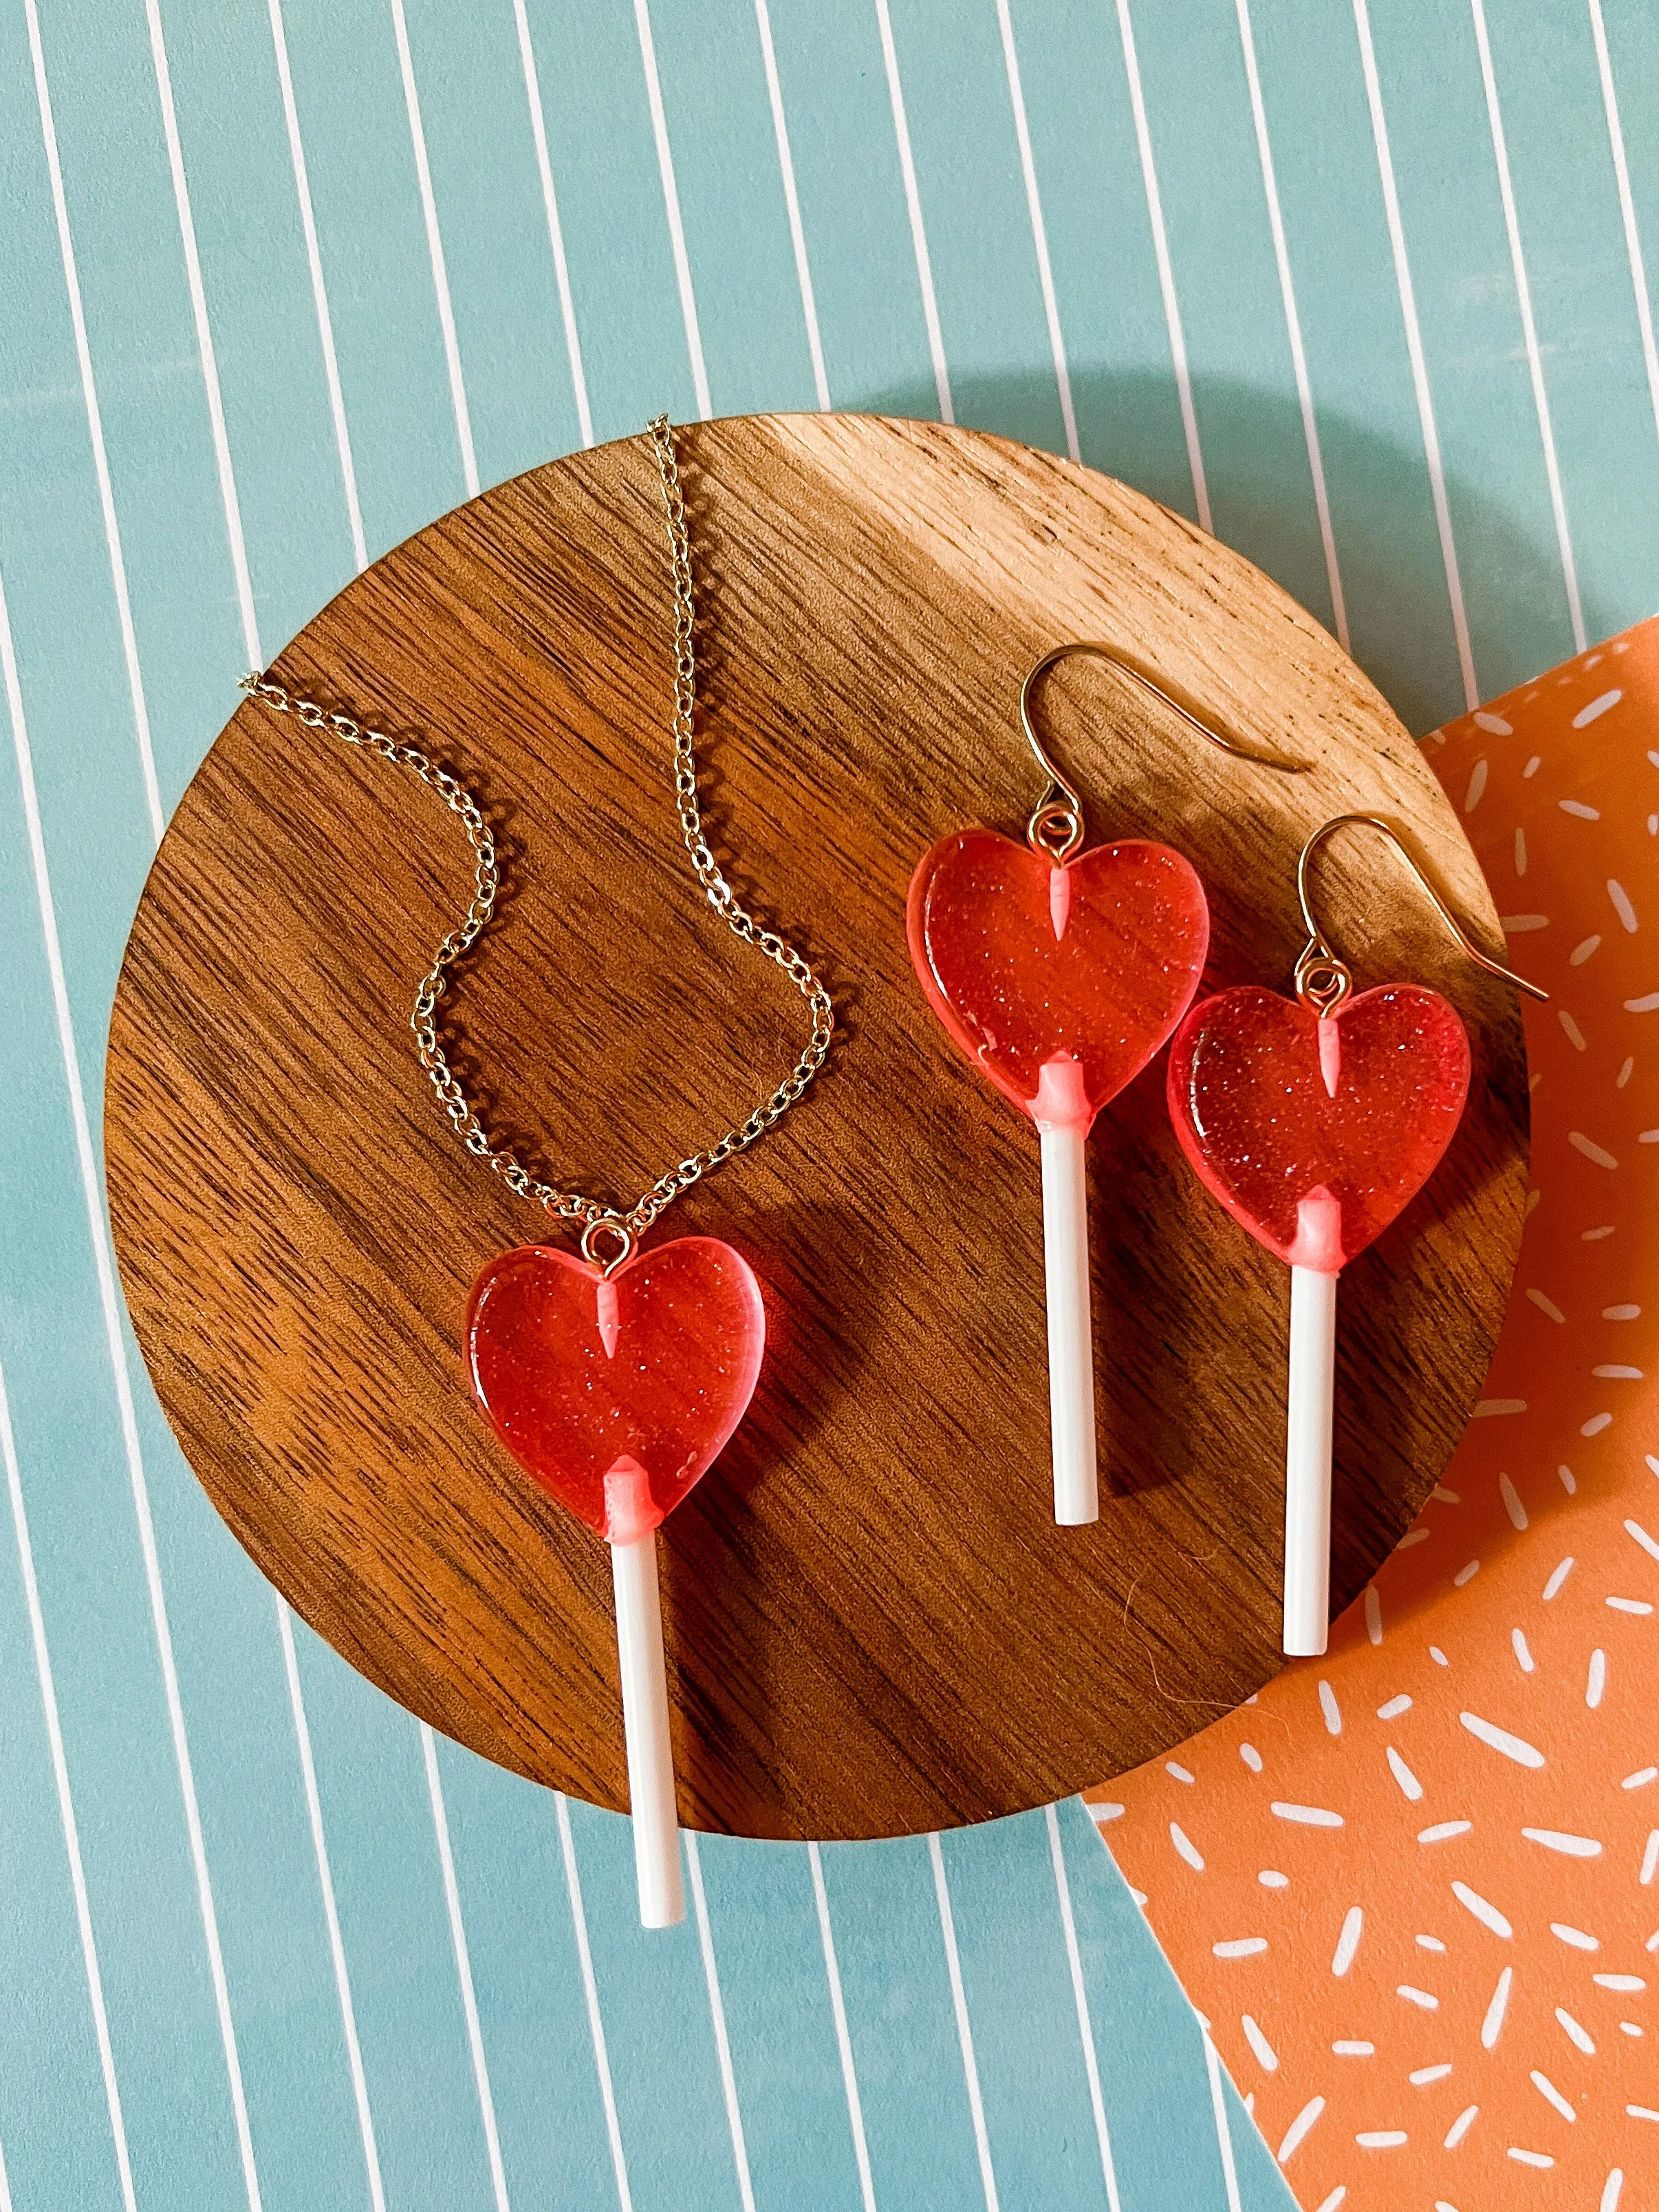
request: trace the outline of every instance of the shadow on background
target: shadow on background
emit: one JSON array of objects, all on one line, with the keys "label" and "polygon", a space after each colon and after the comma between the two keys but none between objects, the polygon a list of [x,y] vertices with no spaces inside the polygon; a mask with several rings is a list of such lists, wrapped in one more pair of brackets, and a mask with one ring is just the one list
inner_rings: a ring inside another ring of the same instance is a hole
[{"label": "shadow on background", "polygon": [[[1394,444],[1349,417],[1321,410],[1317,426],[1353,657],[1417,737],[1466,711],[1448,588],[1423,448]],[[1255,562],[1332,630],[1335,629],[1300,409],[1291,398],[1224,378],[1197,377],[1192,387],[1217,536]],[[1502,604],[1469,608],[1481,696],[1492,696],[1571,653],[1559,558],[1554,543],[1535,542],[1507,509],[1461,477],[1447,478],[1456,544],[1467,567],[1477,545],[1483,579],[1502,578]],[[1073,368],[1073,406],[1085,464],[1119,478],[1191,520],[1197,515],[1174,381],[1168,371],[1123,374]],[[1056,392],[1052,374],[953,375],[952,396],[957,422],[1053,448]],[[930,379],[890,388],[860,404],[870,412],[937,418],[937,398]],[[1618,627],[1618,615],[1590,594],[1583,609],[1589,637],[1599,640]]]}]

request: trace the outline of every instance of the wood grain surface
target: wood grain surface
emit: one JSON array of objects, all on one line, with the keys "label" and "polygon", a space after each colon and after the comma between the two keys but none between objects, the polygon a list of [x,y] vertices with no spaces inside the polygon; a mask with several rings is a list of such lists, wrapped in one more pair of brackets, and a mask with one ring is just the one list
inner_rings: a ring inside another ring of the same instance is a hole
[{"label": "wood grain surface", "polygon": [[[738,419],[681,434],[699,600],[705,800],[714,845],[738,888],[801,945],[835,991],[842,1026],[830,1067],[772,1135],[683,1198],[654,1234],[717,1233],[751,1257],[769,1301],[769,1355],[750,1417],[664,1535],[665,1594],[682,1813],[702,1827],[787,1838],[908,1832],[1030,1808],[1155,1755],[1251,1692],[1278,1668],[1287,1275],[1200,1192],[1167,1127],[1162,1058],[1097,1123],[1091,1145],[1103,1517],[1085,1531],[1051,1522],[1037,1152],[1033,1130],[967,1067],[925,1008],[905,951],[904,892],[915,859],[947,830],[980,821],[1019,834],[1037,789],[1015,713],[1022,673],[1047,647],[1085,635],[1115,641],[1250,743],[1315,763],[1308,775],[1277,777],[1206,748],[1099,663],[1073,661],[1047,680],[1038,712],[1085,796],[1089,836],[1160,836],[1198,865],[1213,907],[1210,982],[1288,981],[1299,941],[1291,875],[1303,837],[1336,811],[1380,811],[1414,839],[1483,943],[1502,950],[1491,900],[1450,807],[1409,736],[1322,629],[1237,555],[1124,486],[1031,449],[935,424],[816,416]],[[470,877],[459,828],[419,785],[379,761],[246,703],[220,736],[168,830],[133,929],[112,1026],[106,1129],[111,1203],[126,1296],[156,1387],[192,1468],[260,1568],[337,1650],[410,1709],[489,1758],[610,1807],[627,1802],[606,1548],[525,1478],[489,1433],[464,1387],[459,1330],[472,1278],[503,1247],[547,1239],[544,1218],[462,1153],[434,1109],[407,1030],[411,991]],[[274,664],[282,681],[425,747],[477,789],[501,839],[507,884],[497,921],[447,1001],[456,1064],[541,1172],[623,1202],[771,1090],[805,1035],[801,1001],[698,900],[669,805],[670,584],[659,485],[642,437],[574,456],[487,493],[390,553],[326,607]],[[1348,1601],[1413,1518],[1478,1399],[1517,1251],[1525,1176],[1526,1079],[1513,994],[1462,963],[1379,842],[1343,838],[1320,861],[1321,901],[1359,986],[1411,975],[1446,991],[1471,1029],[1476,1073],[1465,1122],[1430,1190],[1341,1280],[1334,1602]]]}]

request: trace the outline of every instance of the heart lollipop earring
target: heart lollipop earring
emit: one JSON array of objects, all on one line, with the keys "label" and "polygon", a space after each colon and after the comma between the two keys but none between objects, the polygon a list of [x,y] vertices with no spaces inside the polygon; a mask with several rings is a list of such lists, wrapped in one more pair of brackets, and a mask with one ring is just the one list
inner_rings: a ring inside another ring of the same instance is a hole
[{"label": "heart lollipop earring", "polygon": [[1025,675],[1018,702],[1024,732],[1048,783],[1020,842],[985,827],[958,831],[933,847],[918,864],[908,890],[908,927],[911,956],[928,1003],[966,1057],[1037,1127],[1042,1167],[1055,1521],[1080,1526],[1098,1518],[1085,1146],[1094,1118],[1151,1060],[1176,1028],[1197,989],[1208,949],[1209,913],[1200,878],[1185,857],[1162,843],[1127,839],[1079,851],[1085,835],[1081,798],[1044,750],[1030,714],[1033,690],[1048,672],[1074,653],[1101,659],[1215,747],[1265,767],[1300,773],[1303,767],[1249,752],[1182,705],[1113,646],[1079,641],[1047,652]]},{"label": "heart lollipop earring", "polygon": [[1294,969],[1295,1000],[1256,985],[1226,989],[1191,1009],[1172,1044],[1167,1090],[1175,1133],[1198,1176],[1237,1221],[1291,1269],[1283,1649],[1288,1656],[1317,1656],[1327,1650],[1336,1284],[1340,1269],[1385,1231],[1421,1188],[1442,1158],[1462,1115],[1471,1072],[1468,1038],[1456,1011],[1434,990],[1410,982],[1390,982],[1352,997],[1352,976],[1317,926],[1309,900],[1309,865],[1326,841],[1351,826],[1377,830],[1399,854],[1467,957],[1479,968],[1541,1001],[1548,996],[1479,949],[1392,826],[1372,814],[1350,813],[1328,822],[1306,841],[1297,863],[1297,894],[1309,939]]}]

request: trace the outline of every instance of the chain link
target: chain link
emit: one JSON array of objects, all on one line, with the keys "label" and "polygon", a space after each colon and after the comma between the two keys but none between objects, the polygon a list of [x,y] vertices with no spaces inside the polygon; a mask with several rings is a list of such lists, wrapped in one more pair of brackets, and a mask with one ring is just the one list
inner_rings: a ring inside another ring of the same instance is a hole
[{"label": "chain link", "polygon": [[801,954],[781,936],[760,926],[728,884],[707,841],[699,800],[695,744],[696,706],[695,599],[690,539],[672,430],[665,415],[647,427],[664,494],[674,599],[673,777],[676,810],[685,848],[709,904],[742,942],[754,946],[782,971],[805,1000],[811,1019],[811,1036],[790,1073],[746,1120],[665,1172],[625,1212],[578,1191],[561,1189],[536,1176],[508,1146],[495,1144],[450,1066],[440,1033],[437,1008],[448,987],[449,972],[470,951],[492,918],[501,880],[494,833],[471,791],[415,745],[398,743],[343,713],[329,712],[256,672],[242,678],[240,689],[276,714],[293,713],[306,727],[327,730],[344,744],[368,750],[417,778],[459,819],[476,864],[466,915],[441,941],[416,992],[410,1019],[418,1058],[440,1107],[465,1147],[516,1194],[529,1199],[557,1219],[582,1224],[584,1250],[596,1228],[614,1231],[623,1243],[614,1269],[659,1216],[684,1189],[764,1135],[802,1096],[828,1057],[835,1030],[831,996]]}]

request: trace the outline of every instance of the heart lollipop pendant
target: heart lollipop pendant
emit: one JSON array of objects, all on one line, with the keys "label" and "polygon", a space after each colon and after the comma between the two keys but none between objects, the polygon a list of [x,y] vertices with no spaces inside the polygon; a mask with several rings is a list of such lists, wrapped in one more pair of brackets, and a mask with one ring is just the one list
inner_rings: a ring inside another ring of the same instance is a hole
[{"label": "heart lollipop pendant", "polygon": [[928,1002],[966,1057],[1034,1121],[1079,1118],[1085,1133],[1095,1115],[1146,1066],[1174,1030],[1196,991],[1208,948],[1208,910],[1201,884],[1191,864],[1170,847],[1138,840],[1098,846],[1065,864],[990,830],[971,830],[941,841],[923,857],[910,885],[908,917],[910,952]]},{"label": "heart lollipop pendant", "polygon": [[1419,985],[1396,983],[1368,990],[1322,1018],[1299,1003],[1259,986],[1233,988],[1202,1002],[1184,1020],[1171,1050],[1167,1091],[1173,1124],[1182,1149],[1205,1185],[1257,1241],[1288,1265],[1333,1274],[1380,1236],[1413,1200],[1437,1165],[1459,1124],[1468,1088],[1471,1054],[1462,1020],[1441,994]]},{"label": "heart lollipop pendant", "polygon": [[635,1255],[611,1274],[555,1249],[531,1246],[507,1251],[485,1267],[474,1287],[465,1328],[465,1350],[475,1395],[491,1426],[520,1464],[540,1485],[613,1545],[630,1542],[652,1530],[681,1502],[717,1456],[747,1410],[760,1370],[765,1336],[764,1309],[757,1278],[743,1256],[722,1241],[689,1237]]},{"label": "heart lollipop pendant", "polygon": [[[766,1321],[759,1285],[745,1259],[722,1241],[690,1237],[624,1259],[607,1270],[546,1247],[522,1247],[499,1256],[477,1278],[468,1312],[465,1345],[474,1393],[494,1431],[531,1477],[609,1541],[612,1559],[619,1665],[641,1921],[649,1928],[677,1924],[684,1911],[655,1530],[712,1464],[748,1408],[762,1364]],[[612,1220],[609,1225],[629,1253],[633,1231]]]}]

